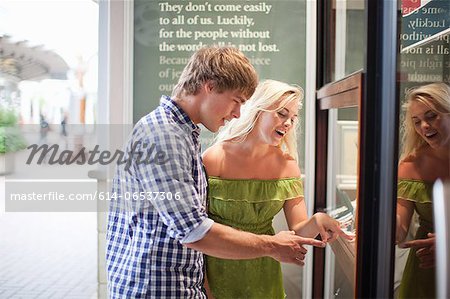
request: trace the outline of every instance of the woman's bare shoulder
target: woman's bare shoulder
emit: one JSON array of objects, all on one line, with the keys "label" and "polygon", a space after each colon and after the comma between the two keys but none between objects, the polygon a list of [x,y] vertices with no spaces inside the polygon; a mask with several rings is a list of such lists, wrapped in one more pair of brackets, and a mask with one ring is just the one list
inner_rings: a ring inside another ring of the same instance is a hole
[{"label": "woman's bare shoulder", "polygon": [[301,177],[301,172],[298,164],[296,160],[294,159],[287,161],[286,169],[286,173],[285,177]]},{"label": "woman's bare shoulder", "polygon": [[220,176],[224,155],[225,153],[223,143],[217,143],[219,144],[214,144],[214,145],[205,150],[202,156],[203,163],[205,166],[208,175],[215,176]]},{"label": "woman's bare shoulder", "polygon": [[300,169],[298,163],[295,159],[295,158],[290,155],[287,153],[285,153],[280,150],[280,151],[277,155],[278,163],[276,163],[280,168],[280,173],[282,173],[282,177],[300,177],[301,175]]},{"label": "woman's bare shoulder", "polygon": [[421,179],[421,171],[419,166],[420,164],[420,158],[414,155],[410,155],[402,160],[399,164],[398,169],[398,178],[401,179]]}]

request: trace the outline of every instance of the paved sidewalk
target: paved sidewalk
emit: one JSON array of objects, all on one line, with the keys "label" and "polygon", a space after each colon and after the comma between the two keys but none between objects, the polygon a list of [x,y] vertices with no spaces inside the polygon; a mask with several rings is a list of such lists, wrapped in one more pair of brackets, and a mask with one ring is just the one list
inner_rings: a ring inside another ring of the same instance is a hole
[{"label": "paved sidewalk", "polygon": [[[3,206],[0,206],[0,298],[85,298],[89,299],[96,298],[97,286],[97,246],[96,213],[3,213]],[[1,190],[0,196],[4,197],[4,192]]]}]

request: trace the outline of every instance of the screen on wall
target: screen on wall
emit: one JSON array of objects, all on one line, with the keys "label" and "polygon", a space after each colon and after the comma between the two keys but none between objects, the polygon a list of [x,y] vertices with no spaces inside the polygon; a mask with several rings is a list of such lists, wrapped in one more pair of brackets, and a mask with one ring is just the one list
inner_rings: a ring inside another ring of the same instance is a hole
[{"label": "screen on wall", "polygon": [[133,117],[135,122],[157,106],[161,95],[170,95],[172,90],[189,58],[196,49],[208,44],[232,45],[244,52],[256,68],[261,79],[273,79],[304,86],[305,76],[305,1],[285,1],[281,0],[271,1],[167,1],[136,0],[134,6],[134,88]]}]

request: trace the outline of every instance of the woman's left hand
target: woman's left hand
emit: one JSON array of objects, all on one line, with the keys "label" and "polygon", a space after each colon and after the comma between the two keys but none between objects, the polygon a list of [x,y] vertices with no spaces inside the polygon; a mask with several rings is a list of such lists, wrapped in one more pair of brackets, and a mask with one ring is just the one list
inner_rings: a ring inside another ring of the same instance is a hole
[{"label": "woman's left hand", "polygon": [[340,236],[351,241],[354,237],[345,233],[341,228],[340,222],[336,220],[328,215],[324,213],[319,212],[319,213],[314,214],[312,218],[313,218],[316,225],[318,231],[321,237],[322,241],[327,242],[332,242],[336,240]]}]

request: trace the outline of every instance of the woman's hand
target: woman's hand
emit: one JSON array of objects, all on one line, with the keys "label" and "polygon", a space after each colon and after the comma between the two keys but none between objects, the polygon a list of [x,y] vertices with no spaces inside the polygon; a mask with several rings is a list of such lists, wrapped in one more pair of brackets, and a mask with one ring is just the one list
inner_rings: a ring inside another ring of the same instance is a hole
[{"label": "woman's hand", "polygon": [[435,268],[435,245],[436,247],[435,238],[435,233],[427,233],[427,239],[419,239],[406,242],[399,244],[399,247],[404,248],[417,248],[416,255],[420,262],[419,267],[424,269],[431,268]]},{"label": "woman's hand", "polygon": [[312,218],[316,226],[317,230],[321,237],[322,241],[327,242],[332,242],[336,240],[339,236],[343,237],[348,240],[352,240],[354,237],[349,235],[342,231],[341,227],[340,222],[336,220],[328,215],[320,212],[313,215]]}]

